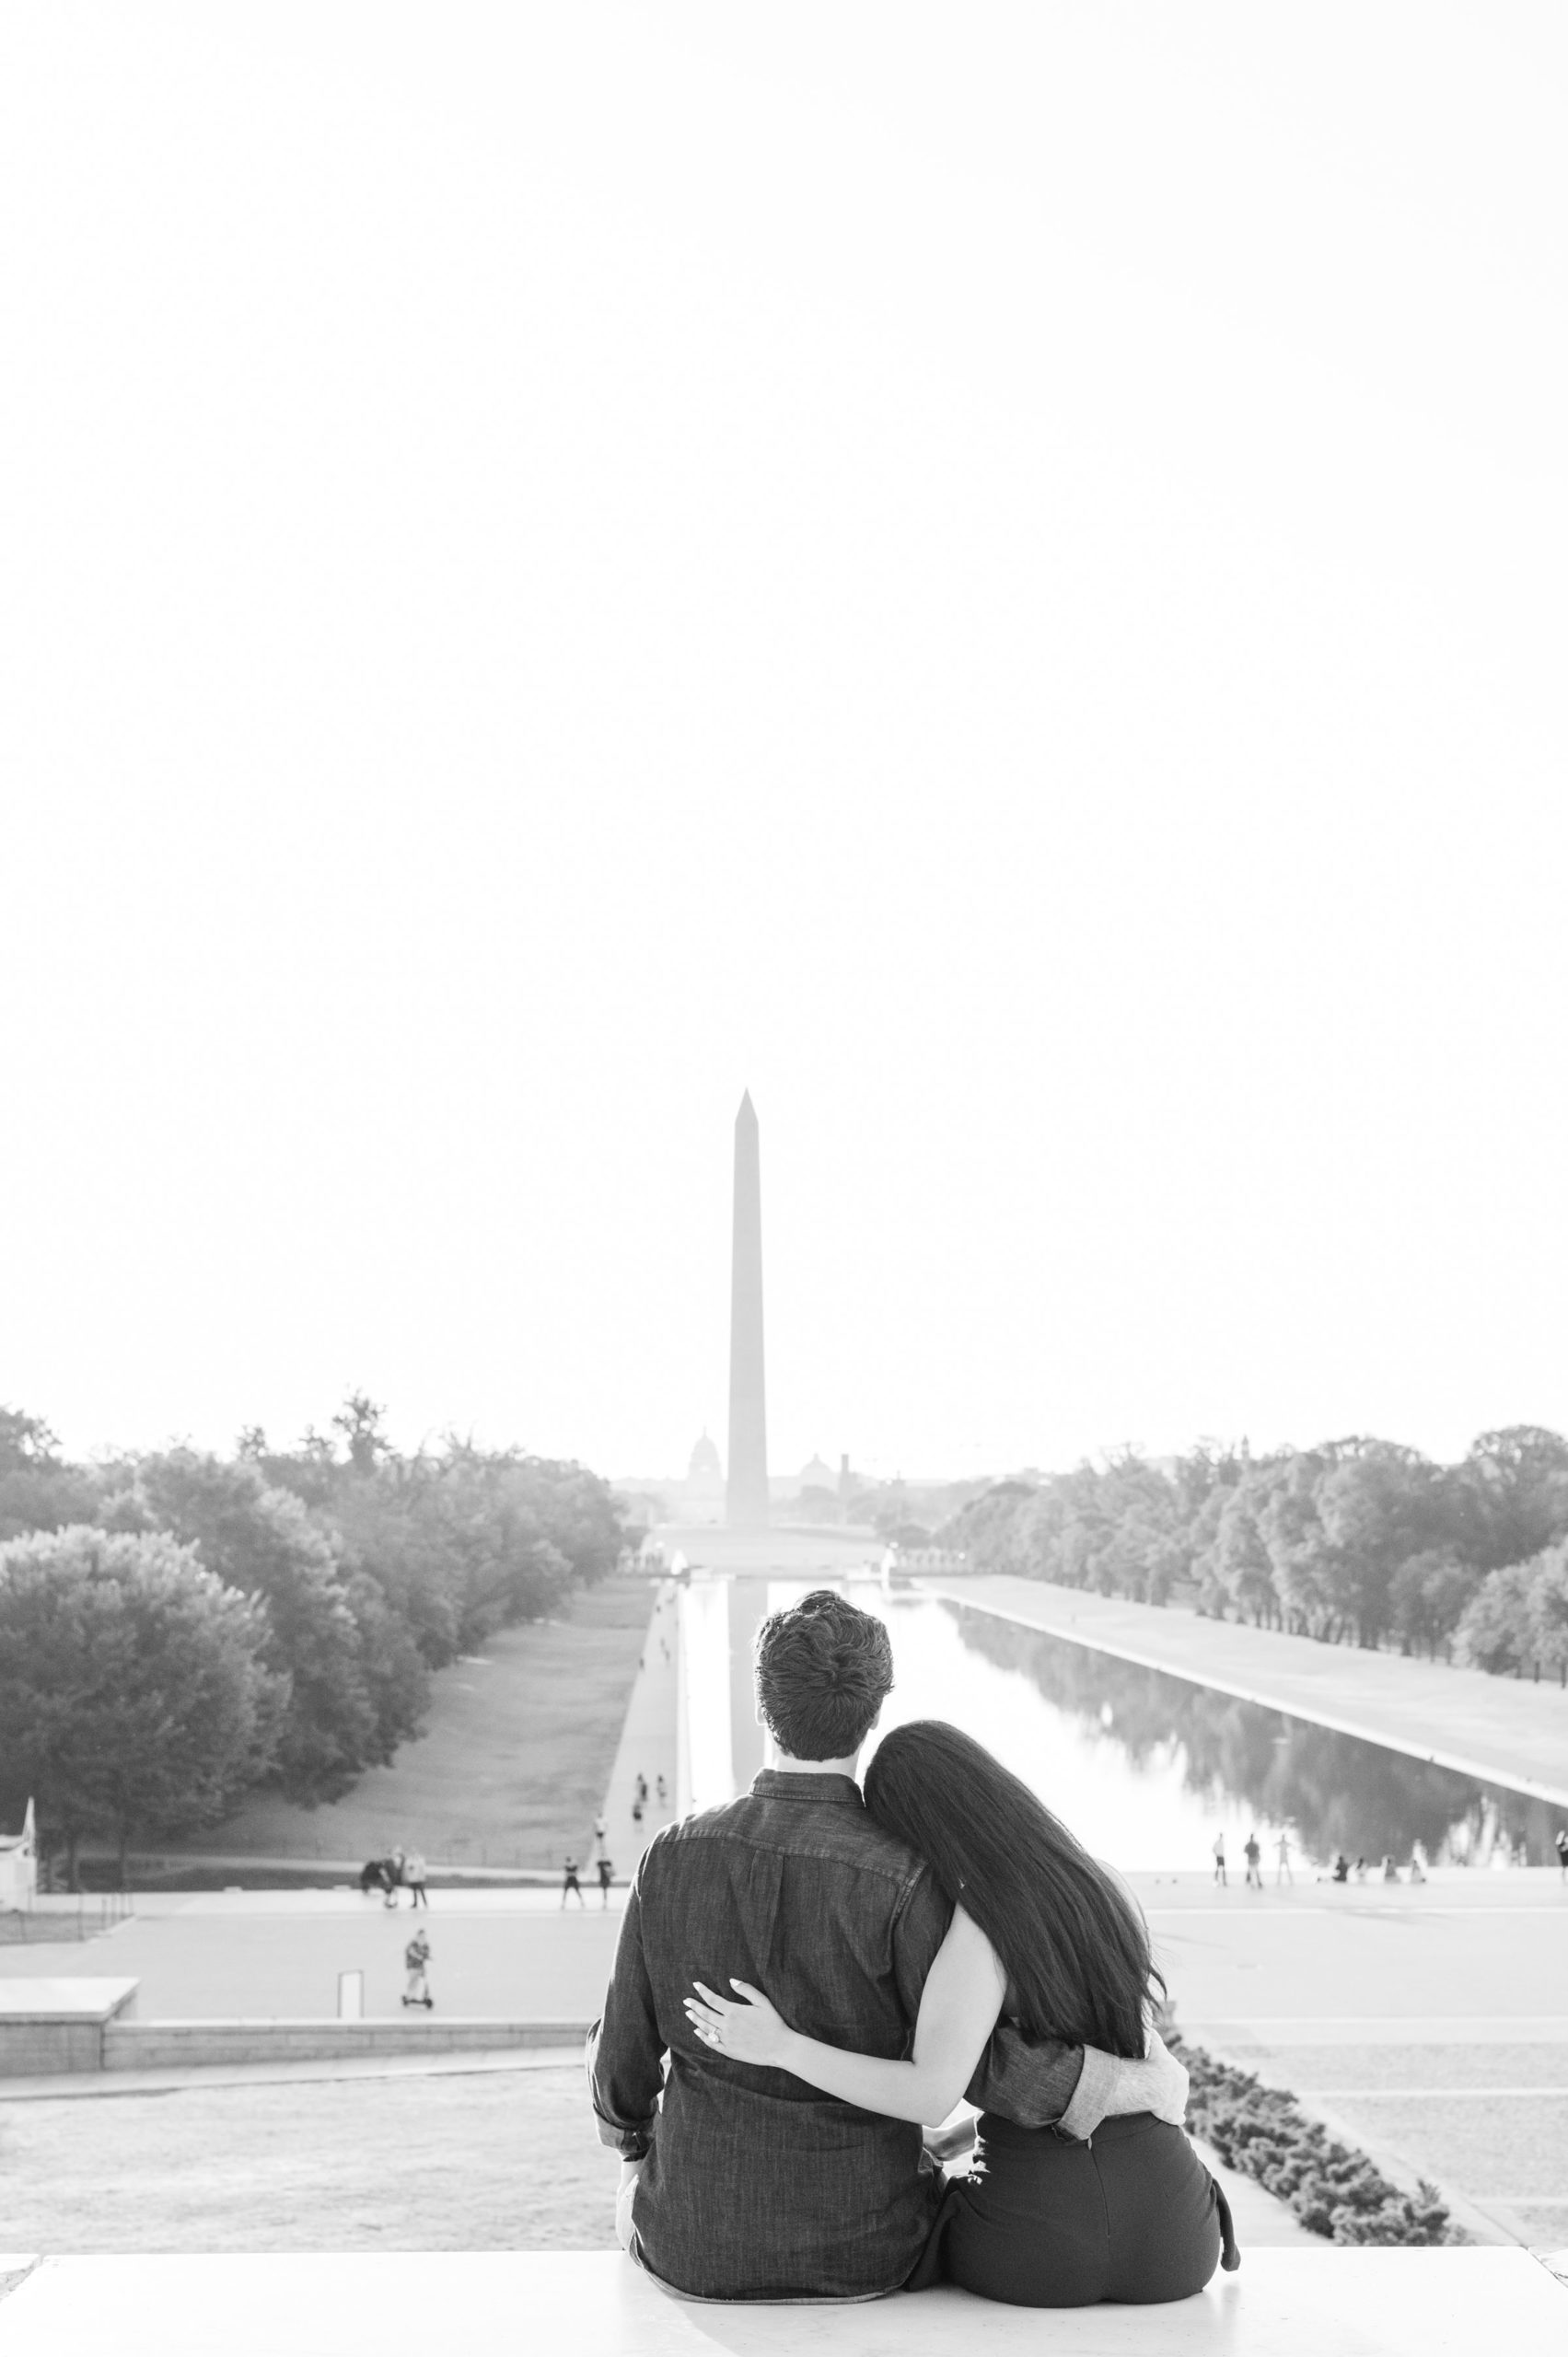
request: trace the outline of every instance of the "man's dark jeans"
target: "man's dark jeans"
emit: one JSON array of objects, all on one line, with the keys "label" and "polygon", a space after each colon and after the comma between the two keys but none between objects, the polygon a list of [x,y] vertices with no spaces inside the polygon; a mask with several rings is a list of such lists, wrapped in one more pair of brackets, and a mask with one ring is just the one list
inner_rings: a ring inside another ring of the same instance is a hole
[{"label": "man's dark jeans", "polygon": [[[633,2213],[640,2256],[656,2275],[680,2291],[716,2299],[858,2299],[897,2288],[918,2262],[942,2189],[923,2152],[919,2127],[837,2102],[784,2072],[727,2062],[700,2044],[681,2007],[696,1978],[725,1991],[732,1975],[765,1990],[792,2026],[807,2035],[889,2060],[908,2056],[923,1984],[951,1914],[922,1863],[875,1827],[849,1777],[763,1771],[744,1798],[662,1829],[645,1854],[630,1892],[604,2014],[588,2039],[589,2078],[602,2140],[643,2165]],[[1035,2056],[1038,2082],[1059,2114],[1072,2097],[1083,2055],[1063,2046]]]}]

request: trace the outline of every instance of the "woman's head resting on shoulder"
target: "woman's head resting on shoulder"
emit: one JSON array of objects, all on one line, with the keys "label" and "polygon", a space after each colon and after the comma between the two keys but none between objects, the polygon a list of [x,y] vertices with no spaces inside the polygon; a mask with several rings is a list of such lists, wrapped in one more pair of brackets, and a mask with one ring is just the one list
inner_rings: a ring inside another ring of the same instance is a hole
[{"label": "woman's head resting on shoulder", "polygon": [[1152,1982],[1165,1983],[1152,1968],[1146,1928],[1135,1906],[1063,1824],[978,1741],[946,1722],[923,1719],[893,1728],[883,1737],[864,1775],[865,1804],[877,1824],[925,1860],[944,1894],[965,1910],[986,1933],[1006,1970],[1018,2021],[1028,2035],[1052,2035],[1123,2057],[1141,2058],[1145,2051],[1144,2008]]}]

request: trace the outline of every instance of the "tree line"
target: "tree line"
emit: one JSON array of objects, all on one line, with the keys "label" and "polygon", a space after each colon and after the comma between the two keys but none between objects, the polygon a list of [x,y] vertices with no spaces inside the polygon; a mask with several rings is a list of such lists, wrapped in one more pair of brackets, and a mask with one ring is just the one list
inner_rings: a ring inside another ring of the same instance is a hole
[{"label": "tree line", "polygon": [[1314,1637],[1471,1665],[1502,1675],[1568,1678],[1568,1439],[1539,1426],[1515,1426],[1482,1434],[1458,1464],[1442,1465],[1400,1444],[1360,1436],[1255,1457],[1246,1449],[1203,1443],[1183,1457],[1156,1463],[1130,1449],[1037,1483],[1016,1480],[996,1483],[942,1527],[940,1543],[964,1549],[979,1570],[1013,1573],[1155,1604],[1185,1601],[1201,1612]]},{"label": "tree line", "polygon": [[83,1840],[111,1840],[123,1863],[133,1841],[170,1838],[220,1822],[250,1790],[265,1786],[307,1807],[336,1799],[424,1727],[434,1673],[505,1626],[555,1611],[575,1584],[597,1581],[616,1566],[627,1536],[609,1484],[576,1463],[480,1448],[457,1437],[407,1457],[391,1447],[377,1403],[354,1394],[322,1434],[311,1429],[295,1448],[273,1449],[260,1427],[248,1428],[227,1457],[180,1446],[86,1465],[66,1461],[45,1422],[18,1410],[0,1410],[0,1815],[17,1820],[29,1793],[38,1804],[41,1847],[64,1851],[72,1885]]}]

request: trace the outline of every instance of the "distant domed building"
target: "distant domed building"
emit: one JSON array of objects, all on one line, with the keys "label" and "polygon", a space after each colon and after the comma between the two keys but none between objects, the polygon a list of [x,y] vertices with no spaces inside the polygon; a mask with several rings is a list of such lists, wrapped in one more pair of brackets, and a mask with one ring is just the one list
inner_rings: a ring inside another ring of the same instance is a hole
[{"label": "distant domed building", "polygon": [[819,1489],[836,1493],[837,1477],[833,1469],[817,1454],[801,1469],[798,1479],[800,1489]]},{"label": "distant domed building", "polygon": [[722,1521],[726,1499],[726,1487],[722,1464],[716,1446],[705,1430],[691,1452],[687,1476],[683,1483],[672,1486],[672,1503],[679,1515],[687,1521],[706,1526]]}]

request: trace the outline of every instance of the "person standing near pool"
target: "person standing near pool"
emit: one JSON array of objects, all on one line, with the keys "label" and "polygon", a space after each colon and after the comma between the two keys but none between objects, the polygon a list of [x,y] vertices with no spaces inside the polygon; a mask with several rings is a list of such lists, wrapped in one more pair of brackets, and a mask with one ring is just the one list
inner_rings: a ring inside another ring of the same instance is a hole
[{"label": "person standing near pool", "polygon": [[416,2005],[432,2011],[434,2002],[428,1987],[427,1969],[432,1951],[426,1932],[421,1927],[405,1947],[406,1985],[401,2002],[403,2006]]},{"label": "person standing near pool", "polygon": [[1288,1834],[1282,1829],[1277,1844],[1276,1888],[1284,1881],[1288,1881],[1294,1887],[1294,1874],[1291,1862],[1291,1847]]},{"label": "person standing near pool", "polygon": [[1214,1864],[1214,1881],[1219,1887],[1227,1887],[1225,1840],[1223,1829],[1216,1835],[1213,1847]]},{"label": "person standing near pool", "polygon": [[1246,1865],[1245,1882],[1247,1887],[1262,1889],[1260,1868],[1261,1849],[1254,1829],[1249,1834],[1244,1848]]}]

